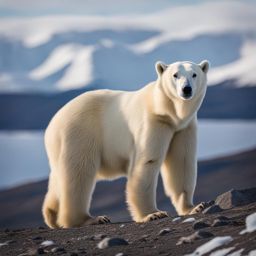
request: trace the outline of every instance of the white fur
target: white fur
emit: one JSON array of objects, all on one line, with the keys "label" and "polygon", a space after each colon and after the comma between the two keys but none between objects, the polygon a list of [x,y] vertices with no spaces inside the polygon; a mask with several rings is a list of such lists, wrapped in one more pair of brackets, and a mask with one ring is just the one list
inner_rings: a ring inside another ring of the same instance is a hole
[{"label": "white fur", "polygon": [[[142,222],[167,215],[157,209],[155,197],[158,176],[161,168],[166,193],[171,199],[178,213],[183,214],[189,213],[193,207],[193,195],[196,183],[197,164],[196,157],[196,145],[197,113],[206,92],[206,76],[209,66],[208,61],[204,61],[199,64],[188,62],[179,62],[169,65],[157,62],[156,67],[158,75],[157,81],[151,83],[140,90],[132,92],[101,90],[84,93],[66,104],[52,119],[45,133],[45,143],[51,169],[49,180],[49,187],[43,206],[43,213],[45,221],[49,227],[69,227],[80,226],[92,219],[89,212],[91,197],[96,181],[100,179],[112,179],[122,176],[127,176],[127,202],[132,216],[135,221]],[[188,81],[194,91],[188,100],[181,96],[182,86]],[[174,78],[173,73],[178,73],[178,77]],[[191,77],[195,72],[198,77]]]}]

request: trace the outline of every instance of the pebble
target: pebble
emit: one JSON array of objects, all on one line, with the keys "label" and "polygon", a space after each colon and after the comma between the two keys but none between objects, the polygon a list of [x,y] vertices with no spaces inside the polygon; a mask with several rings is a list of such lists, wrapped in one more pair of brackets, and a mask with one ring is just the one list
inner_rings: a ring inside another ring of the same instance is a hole
[{"label": "pebble", "polygon": [[196,221],[195,220],[195,218],[191,217],[192,218],[188,218],[182,221],[184,222],[181,223],[187,223]]},{"label": "pebble", "polygon": [[226,221],[217,219],[215,219],[212,224],[212,227],[216,227],[229,225],[231,222],[230,221]]},{"label": "pebble", "polygon": [[19,256],[30,256],[41,255],[45,253],[45,252],[43,248],[32,248],[34,249],[30,249],[25,253],[20,254]]},{"label": "pebble", "polygon": [[227,221],[231,220],[227,217],[222,215],[220,216],[219,216],[216,218],[222,221]]},{"label": "pebble", "polygon": [[176,222],[180,220],[181,218],[182,217],[177,217],[173,219],[172,222]]},{"label": "pebble", "polygon": [[14,240],[9,240],[3,243],[0,243],[0,248],[3,246],[7,246],[7,245],[17,242]]},{"label": "pebble", "polygon": [[125,256],[125,254],[121,252],[122,253],[118,253],[114,256]]},{"label": "pebble", "polygon": [[148,235],[144,235],[138,240],[143,242],[147,241]]},{"label": "pebble", "polygon": [[47,240],[43,242],[42,241],[41,246],[46,247],[53,245],[54,245],[54,242],[50,240]]},{"label": "pebble", "polygon": [[207,238],[215,236],[212,233],[204,231],[199,230],[199,231],[196,232],[189,236],[185,237],[181,237],[176,244],[176,245],[180,245],[186,243],[191,243],[196,240],[203,238]]},{"label": "pebble", "polygon": [[197,222],[193,223],[193,229],[196,230],[205,228],[211,226],[207,223],[202,221],[195,221]]},{"label": "pebble", "polygon": [[36,236],[31,239],[33,240],[42,240],[43,238],[39,236]]},{"label": "pebble", "polygon": [[67,255],[71,256],[78,256],[80,254],[73,252],[72,252]]},{"label": "pebble", "polygon": [[213,205],[207,208],[203,211],[203,214],[208,214],[217,213],[223,211],[218,205]]},{"label": "pebble", "polygon": [[96,241],[101,240],[107,237],[107,235],[103,234],[96,234],[98,235],[93,235],[91,238],[91,240]]},{"label": "pebble", "polygon": [[160,231],[158,234],[158,235],[163,236],[171,232],[171,229],[170,228],[166,228],[161,230]]},{"label": "pebble", "polygon": [[54,253],[61,252],[65,252],[65,249],[61,247],[55,247],[51,249],[51,252]]},{"label": "pebble", "polygon": [[99,249],[103,249],[114,246],[127,245],[128,245],[128,242],[125,240],[121,238],[104,238],[103,240],[99,242],[97,246]]},{"label": "pebble", "polygon": [[121,228],[125,227],[125,225],[123,224],[121,224],[120,227]]}]

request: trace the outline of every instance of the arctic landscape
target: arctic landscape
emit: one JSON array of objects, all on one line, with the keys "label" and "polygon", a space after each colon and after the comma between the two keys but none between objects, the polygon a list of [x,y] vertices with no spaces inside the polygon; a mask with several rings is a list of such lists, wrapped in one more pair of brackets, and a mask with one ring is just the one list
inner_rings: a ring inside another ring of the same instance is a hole
[{"label": "arctic landscape", "polygon": [[[47,180],[50,171],[44,147],[44,131],[52,117],[64,104],[81,93],[92,90],[105,89],[133,91],[156,79],[155,62],[159,60],[168,63],[183,60],[188,60],[198,63],[206,58],[212,64],[209,72],[207,95],[199,112],[198,151],[199,165],[198,182],[195,194],[195,202],[214,200],[219,195],[232,189],[241,190],[255,187],[256,173],[256,3],[252,1],[158,1],[142,1],[137,5],[134,0],[126,1],[123,8],[116,0],[109,0],[109,6],[117,6],[109,9],[91,1],[85,2],[77,0],[76,8],[66,2],[56,7],[49,1],[37,1],[41,11],[32,0],[24,0],[24,6],[17,7],[14,0],[0,2],[0,208],[5,210],[0,212],[0,227],[3,231],[0,236],[0,255],[35,255],[41,252],[55,254],[85,255],[82,249],[89,255],[134,255],[185,255],[255,255],[256,243],[255,232],[239,235],[239,231],[246,228],[246,217],[256,211],[255,200],[249,202],[244,199],[245,203],[229,205],[229,210],[219,213],[196,215],[192,223],[182,224],[183,218],[176,223],[172,220],[176,214],[169,201],[165,196],[160,177],[157,195],[159,208],[167,210],[172,217],[141,226],[132,223],[125,202],[125,180],[121,179],[111,182],[99,182],[96,187],[92,208],[94,214],[107,214],[117,224],[89,227],[88,231],[84,229],[65,231],[50,231],[45,228],[41,214],[42,200],[47,188]],[[213,254],[215,249],[204,252],[196,252],[197,248],[204,243],[215,238],[209,237],[186,243],[188,247],[177,246],[179,239],[194,233],[193,222],[199,220],[208,223],[207,232],[213,233],[215,237],[226,237],[219,247],[227,250]],[[97,247],[100,241],[109,236],[123,237],[129,245],[120,251],[118,246],[103,251]],[[225,226],[212,227],[212,223],[223,215],[227,217]],[[28,236],[26,243],[27,250],[18,250],[24,236]],[[41,245],[46,239],[55,242],[48,246]],[[51,250],[58,247],[66,250],[57,252]],[[157,233],[147,236],[155,230],[157,225]],[[166,228],[163,235],[157,234]],[[250,192],[245,197],[251,198]],[[137,7],[139,11],[132,11]]]}]

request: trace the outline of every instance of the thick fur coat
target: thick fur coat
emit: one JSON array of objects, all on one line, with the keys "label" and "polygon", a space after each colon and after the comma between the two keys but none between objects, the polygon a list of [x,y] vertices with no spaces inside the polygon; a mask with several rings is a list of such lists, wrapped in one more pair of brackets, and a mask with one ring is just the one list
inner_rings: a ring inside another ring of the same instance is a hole
[{"label": "thick fur coat", "polygon": [[57,112],[51,121],[45,133],[45,144],[51,170],[48,189],[43,206],[43,213],[46,224],[51,228],[62,227],[66,228],[81,226],[87,223],[101,223],[110,221],[106,216],[92,217],[89,211],[92,194],[97,180],[104,179],[113,179],[123,176],[127,176],[127,184],[126,189],[128,206],[134,220],[138,222],[145,222],[150,220],[167,216],[166,212],[158,210],[156,203],[156,187],[160,170],[162,176],[166,193],[170,198],[178,213],[183,215],[195,212],[202,206],[194,208],[193,203],[193,196],[196,183],[197,169],[196,147],[197,143],[197,112],[203,100],[206,90],[206,75],[209,68],[209,61],[203,61],[199,64],[185,61],[167,65],[161,62],[156,62],[156,68],[158,79],[139,90],[131,92],[102,90],[87,92],[73,99]]}]

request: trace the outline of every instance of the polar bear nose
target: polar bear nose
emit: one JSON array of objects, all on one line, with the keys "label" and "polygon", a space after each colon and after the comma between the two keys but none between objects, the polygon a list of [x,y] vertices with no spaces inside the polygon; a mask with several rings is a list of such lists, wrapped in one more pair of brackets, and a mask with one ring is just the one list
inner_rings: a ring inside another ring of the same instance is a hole
[{"label": "polar bear nose", "polygon": [[192,92],[192,87],[189,85],[185,85],[187,86],[183,87],[183,89],[182,89],[185,96],[191,96]]}]

